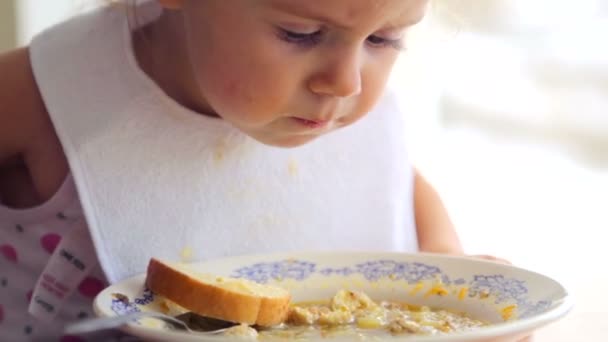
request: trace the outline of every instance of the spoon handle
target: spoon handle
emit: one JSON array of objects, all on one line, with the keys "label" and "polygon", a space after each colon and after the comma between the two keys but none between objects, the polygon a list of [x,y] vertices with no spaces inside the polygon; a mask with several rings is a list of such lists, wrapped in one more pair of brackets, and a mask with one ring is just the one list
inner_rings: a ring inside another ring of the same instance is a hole
[{"label": "spoon handle", "polygon": [[[84,320],[69,324],[64,328],[64,332],[69,335],[78,335],[100,330],[116,328],[138,319],[147,317],[160,319],[167,322],[171,318],[161,314],[156,314],[153,312],[136,312],[126,315],[111,317],[95,318]],[[177,320],[171,319],[170,321],[175,325],[179,324]],[[182,328],[185,328],[185,324],[181,323]]]}]

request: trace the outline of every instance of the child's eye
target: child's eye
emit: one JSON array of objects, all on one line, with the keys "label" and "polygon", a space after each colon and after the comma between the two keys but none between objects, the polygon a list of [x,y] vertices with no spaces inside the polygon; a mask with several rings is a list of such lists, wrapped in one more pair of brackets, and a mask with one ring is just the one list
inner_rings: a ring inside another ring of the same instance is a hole
[{"label": "child's eye", "polygon": [[319,30],[312,32],[306,32],[304,33],[300,32],[296,32],[284,29],[279,29],[279,38],[285,41],[293,44],[304,45],[312,45],[316,44],[321,40],[322,32],[323,31]]},{"label": "child's eye", "polygon": [[403,50],[404,48],[403,43],[403,39],[391,39],[383,38],[379,36],[375,35],[372,35],[367,38],[367,41],[371,46],[380,48],[385,47],[391,47],[397,50]]}]

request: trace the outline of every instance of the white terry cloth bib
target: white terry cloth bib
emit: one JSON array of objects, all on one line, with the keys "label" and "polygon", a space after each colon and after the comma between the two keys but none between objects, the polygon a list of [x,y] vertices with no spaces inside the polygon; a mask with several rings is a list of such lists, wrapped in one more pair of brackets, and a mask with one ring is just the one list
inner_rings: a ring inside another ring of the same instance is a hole
[{"label": "white terry cloth bib", "polygon": [[[139,69],[132,50],[129,23],[120,7],[105,7],[52,28],[35,38],[31,46],[31,58],[36,79],[68,159],[100,263],[110,283],[144,271],[150,256],[177,260],[184,251],[191,251],[193,260],[251,253],[298,250],[370,250],[417,251],[417,242],[414,224],[412,170],[407,156],[403,118],[394,102],[388,96],[367,116],[353,125],[330,134],[304,146],[290,149],[275,148],[258,143],[221,120],[191,112],[173,101]],[[149,2],[135,12],[150,19],[160,14],[157,2]]]}]

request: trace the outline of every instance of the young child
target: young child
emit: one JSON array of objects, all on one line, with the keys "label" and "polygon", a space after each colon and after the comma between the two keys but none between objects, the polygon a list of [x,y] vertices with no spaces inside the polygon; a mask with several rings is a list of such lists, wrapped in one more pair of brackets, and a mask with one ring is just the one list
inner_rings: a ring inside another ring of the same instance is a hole
[{"label": "young child", "polygon": [[301,250],[380,250],[461,254],[461,245],[437,194],[408,161],[403,118],[393,96],[384,89],[391,67],[405,46],[406,31],[424,17],[427,0],[270,0],[248,1],[151,0],[133,4],[111,4],[53,27],[36,37],[30,46],[0,55],[0,340],[80,340],[60,333],[64,323],[91,316],[91,299],[106,285],[144,271],[149,257],[192,261],[241,254]]}]

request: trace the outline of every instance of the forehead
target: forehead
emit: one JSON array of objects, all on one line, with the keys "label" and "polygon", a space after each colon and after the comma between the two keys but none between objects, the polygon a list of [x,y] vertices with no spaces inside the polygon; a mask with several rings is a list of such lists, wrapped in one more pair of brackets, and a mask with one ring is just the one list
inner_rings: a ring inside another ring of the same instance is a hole
[{"label": "forehead", "polygon": [[368,24],[376,24],[380,22],[397,27],[411,26],[422,19],[426,11],[428,0],[251,0],[258,6],[264,7],[270,10],[281,11],[290,14],[329,22],[336,25],[351,28],[357,27]]}]

